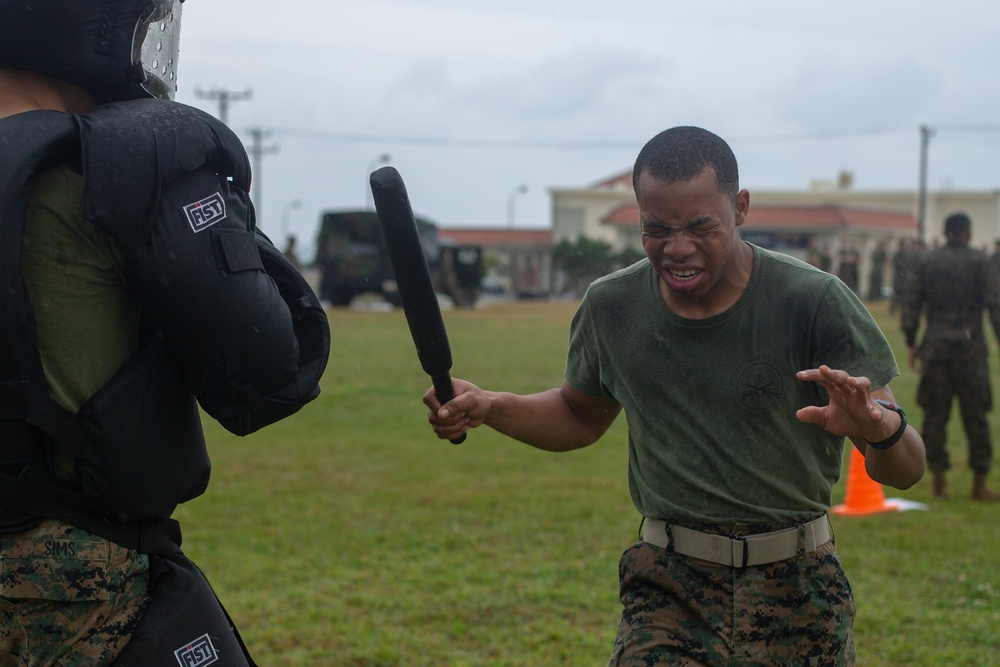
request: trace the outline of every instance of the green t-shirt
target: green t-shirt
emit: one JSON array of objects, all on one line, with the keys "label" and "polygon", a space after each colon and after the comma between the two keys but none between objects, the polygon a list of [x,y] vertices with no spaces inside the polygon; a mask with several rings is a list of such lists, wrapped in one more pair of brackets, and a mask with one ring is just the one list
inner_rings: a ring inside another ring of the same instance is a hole
[{"label": "green t-shirt", "polygon": [[[66,166],[59,166],[37,175],[30,185],[22,253],[22,273],[37,323],[39,349],[50,396],[63,407],[73,412],[108,381],[137,348],[139,313],[137,304],[126,292],[122,274],[123,254],[122,247],[82,215],[83,177]],[[64,455],[57,458],[62,474],[73,474]]]},{"label": "green t-shirt", "polygon": [[576,390],[613,399],[624,407],[629,427],[629,487],[635,506],[644,517],[707,524],[736,522],[788,524],[814,517],[830,508],[832,488],[841,474],[844,439],[799,421],[794,414],[800,407],[829,403],[824,390],[815,383],[798,381],[794,373],[824,364],[870,378],[874,387],[882,386],[899,373],[890,347],[863,304],[841,281],[794,258],[755,247],[751,279],[741,299],[724,313],[701,320],[684,319],[670,311],[659,294],[656,274],[646,259],[591,284],[571,325],[566,378]]}]

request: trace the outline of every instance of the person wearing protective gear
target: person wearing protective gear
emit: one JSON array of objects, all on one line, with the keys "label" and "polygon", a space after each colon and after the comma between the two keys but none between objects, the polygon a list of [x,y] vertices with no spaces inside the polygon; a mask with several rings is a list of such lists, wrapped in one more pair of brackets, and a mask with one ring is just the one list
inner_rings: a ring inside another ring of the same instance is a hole
[{"label": "person wearing protective gear", "polygon": [[0,528],[0,667],[11,665],[254,665],[237,632],[202,573],[182,554],[180,528],[171,516],[176,506],[206,491],[210,466],[197,406],[235,434],[247,434],[290,415],[317,396],[329,353],[329,326],[320,302],[298,272],[255,226],[248,159],[237,136],[207,113],[173,102],[182,0],[0,0],[0,210]]}]

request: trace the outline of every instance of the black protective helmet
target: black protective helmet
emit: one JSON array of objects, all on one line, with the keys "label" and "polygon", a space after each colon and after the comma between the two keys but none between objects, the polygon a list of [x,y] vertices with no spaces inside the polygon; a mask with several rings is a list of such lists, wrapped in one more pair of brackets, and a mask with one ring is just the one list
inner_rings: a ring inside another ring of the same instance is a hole
[{"label": "black protective helmet", "polygon": [[101,103],[147,97],[172,99],[176,89],[176,74],[182,0],[0,0],[0,65],[37,73],[84,87]]}]

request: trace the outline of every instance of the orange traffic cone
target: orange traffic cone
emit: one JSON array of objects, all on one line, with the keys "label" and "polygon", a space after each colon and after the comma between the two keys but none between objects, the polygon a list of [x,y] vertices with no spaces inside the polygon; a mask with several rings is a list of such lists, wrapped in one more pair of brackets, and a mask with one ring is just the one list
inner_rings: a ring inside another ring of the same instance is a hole
[{"label": "orange traffic cone", "polygon": [[852,447],[847,481],[847,485],[844,504],[837,505],[832,508],[833,514],[853,516],[871,514],[883,512],[894,512],[900,510],[899,504],[893,503],[887,503],[883,491],[882,486],[869,477],[865,468],[865,460],[863,455],[856,449]]}]

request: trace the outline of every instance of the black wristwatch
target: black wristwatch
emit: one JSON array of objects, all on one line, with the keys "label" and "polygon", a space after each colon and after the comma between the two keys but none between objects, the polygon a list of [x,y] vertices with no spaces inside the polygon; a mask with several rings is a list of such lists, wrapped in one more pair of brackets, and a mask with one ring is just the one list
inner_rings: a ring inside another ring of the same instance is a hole
[{"label": "black wristwatch", "polygon": [[907,420],[904,411],[898,406],[892,403],[879,399],[875,399],[878,404],[887,409],[896,412],[901,417],[901,422],[898,430],[886,439],[878,442],[870,442],[866,440],[867,445],[878,450],[884,450],[888,449],[897,443],[903,435],[907,426]]}]

